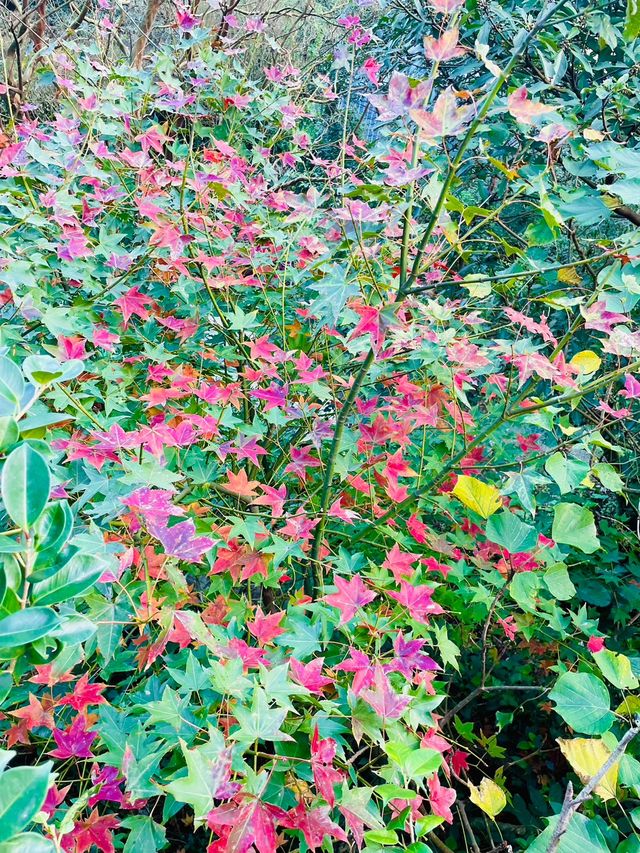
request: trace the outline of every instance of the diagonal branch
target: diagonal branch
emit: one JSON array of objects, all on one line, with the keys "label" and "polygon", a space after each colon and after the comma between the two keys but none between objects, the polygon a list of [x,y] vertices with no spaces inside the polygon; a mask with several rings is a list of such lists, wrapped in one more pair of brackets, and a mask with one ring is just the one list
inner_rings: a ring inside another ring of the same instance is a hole
[{"label": "diagonal branch", "polygon": [[547,853],[556,853],[562,837],[566,832],[575,813],[591,796],[598,785],[624,753],[628,745],[640,731],[640,718],[636,718],[633,724],[620,741],[609,757],[596,774],[593,775],[577,796],[573,797],[573,787],[571,782],[568,784],[561,812],[550,842],[547,849]]}]

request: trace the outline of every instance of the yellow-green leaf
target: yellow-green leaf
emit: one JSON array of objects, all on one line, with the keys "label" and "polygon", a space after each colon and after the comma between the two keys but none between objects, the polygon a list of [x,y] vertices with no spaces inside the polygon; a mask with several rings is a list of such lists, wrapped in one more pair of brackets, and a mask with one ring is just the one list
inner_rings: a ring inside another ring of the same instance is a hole
[{"label": "yellow-green leaf", "polygon": [[493,820],[505,807],[507,802],[505,792],[491,779],[486,777],[482,779],[479,787],[470,784],[470,800],[489,816]]},{"label": "yellow-green leaf", "polygon": [[594,352],[590,350],[584,350],[574,355],[570,363],[583,375],[589,375],[594,373],[600,368],[601,360],[599,356]]},{"label": "yellow-green leaf", "polygon": [[[574,738],[572,739],[556,739],[563,754],[584,785],[601,769],[612,753],[600,738]],[[614,799],[615,795],[619,766],[619,762],[616,762],[595,788],[595,793],[604,800]]]},{"label": "yellow-green leaf", "polygon": [[465,475],[460,475],[452,492],[465,506],[487,519],[502,507],[502,500],[498,489],[493,486],[486,484],[475,478]]}]

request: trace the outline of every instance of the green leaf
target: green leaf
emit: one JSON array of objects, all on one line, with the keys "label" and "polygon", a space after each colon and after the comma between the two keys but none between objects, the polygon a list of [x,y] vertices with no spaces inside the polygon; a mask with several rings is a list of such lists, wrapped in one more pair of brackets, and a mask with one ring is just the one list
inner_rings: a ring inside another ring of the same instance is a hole
[{"label": "green leaf", "polygon": [[488,539],[506,549],[512,554],[529,551],[536,546],[538,537],[535,528],[521,521],[513,512],[503,511],[489,518],[486,528],[486,535]]},{"label": "green leaf", "polygon": [[537,611],[537,598],[541,583],[540,578],[533,572],[518,572],[514,576],[509,586],[510,595],[520,606],[524,610],[532,613]]},{"label": "green leaf", "polygon": [[0,417],[0,449],[5,449],[18,441],[20,435],[20,431],[17,423],[13,417]]},{"label": "green leaf", "polygon": [[418,747],[399,742],[390,742],[385,745],[385,750],[391,761],[399,767],[402,773],[407,779],[420,780],[438,770],[442,763],[442,755],[436,750]]},{"label": "green leaf", "polygon": [[569,576],[566,564],[559,562],[550,566],[544,573],[543,580],[549,591],[555,598],[562,601],[569,600],[576,594],[576,589]]},{"label": "green leaf", "polygon": [[[565,833],[561,838],[556,853],[610,853],[610,849],[605,840],[596,822],[587,818],[579,812],[574,814]],[[548,826],[534,842],[526,848],[526,853],[547,853],[559,815],[548,819]]]},{"label": "green leaf", "polygon": [[309,306],[310,313],[318,318],[321,323],[336,326],[346,302],[352,297],[359,294],[359,288],[355,282],[351,282],[346,279],[346,270],[334,263],[326,272],[324,277],[320,281],[308,283],[309,289],[316,291],[318,295]]},{"label": "green leaf", "polygon": [[590,554],[596,551],[600,546],[593,514],[588,508],[572,503],[560,503],[555,506],[552,533],[552,538],[556,543],[569,545],[577,548],[584,553]]},{"label": "green leaf", "polygon": [[570,456],[566,457],[560,452],[556,452],[549,457],[544,466],[546,471],[553,479],[556,483],[562,495],[575,490],[589,474],[590,468],[588,461]]},{"label": "green leaf", "polygon": [[548,697],[556,703],[556,711],[575,731],[590,735],[603,734],[611,728],[615,718],[610,709],[610,696],[605,684],[596,676],[586,673],[566,673],[559,678]]},{"label": "green leaf", "polygon": [[24,530],[29,529],[39,518],[48,502],[51,485],[50,473],[46,460],[26,443],[13,450],[6,460],[2,471],[1,486],[2,497],[7,513],[15,524]]},{"label": "green leaf", "polygon": [[396,844],[398,841],[397,833],[392,830],[380,829],[378,830],[373,830],[365,832],[364,835],[367,844],[378,844],[383,846]]},{"label": "green leaf", "polygon": [[120,827],[130,830],[122,853],[154,853],[166,846],[166,829],[151,818],[143,815],[135,815],[121,821]]},{"label": "green leaf", "polygon": [[20,402],[24,393],[24,389],[25,385],[21,370],[16,364],[6,357],[0,357],[0,395],[17,406]]},{"label": "green leaf", "polygon": [[624,38],[628,41],[632,41],[636,39],[640,33],[640,4],[639,0],[627,0],[624,34]]},{"label": "green leaf", "polygon": [[624,482],[614,467],[610,464],[606,462],[601,462],[594,465],[592,470],[594,474],[601,482],[605,489],[621,495],[624,489]]},{"label": "green leaf", "polygon": [[86,554],[79,554],[74,557],[54,575],[33,585],[32,594],[34,602],[41,605],[50,605],[71,599],[81,594],[94,585],[105,569],[105,565],[99,558]]},{"label": "green leaf", "polygon": [[287,710],[279,708],[270,708],[267,696],[263,689],[255,687],[251,708],[239,705],[235,707],[234,714],[239,724],[240,728],[231,735],[232,739],[248,744],[252,743],[257,740],[270,741],[276,741],[293,740],[290,736],[280,731],[280,727],[286,718]]},{"label": "green leaf", "polygon": [[187,771],[186,775],[171,782],[165,786],[165,790],[169,793],[179,802],[188,804],[193,808],[196,822],[202,822],[213,806],[213,798],[223,780],[222,774],[226,766],[219,760],[225,746],[212,741],[194,749],[188,749],[184,741],[180,739],[180,746],[186,763]]},{"label": "green leaf", "polygon": [[618,654],[608,649],[604,649],[593,654],[593,658],[605,679],[618,688],[622,690],[634,690],[638,688],[639,682],[635,675],[633,674],[629,658],[622,654]]},{"label": "green leaf", "polygon": [[52,841],[34,832],[16,834],[11,840],[0,843],[0,853],[56,853],[57,848]]},{"label": "green leaf", "polygon": [[53,610],[45,607],[30,607],[12,614],[0,620],[0,648],[15,648],[35,641],[45,636],[59,624],[59,618]]},{"label": "green leaf", "polygon": [[285,624],[289,630],[275,639],[276,645],[291,649],[292,656],[302,660],[311,656],[320,649],[319,640],[322,626],[318,623],[312,623],[306,616],[294,613],[287,620]]},{"label": "green leaf", "polygon": [[50,782],[50,773],[53,762],[46,762],[39,766],[30,766],[18,767],[5,771],[0,778],[0,842],[4,842],[21,831],[35,816],[40,810],[44,802]]},{"label": "green leaf", "polygon": [[56,551],[60,550],[70,535],[73,525],[73,515],[66,500],[47,505],[36,527],[35,534],[36,550],[41,551]]}]

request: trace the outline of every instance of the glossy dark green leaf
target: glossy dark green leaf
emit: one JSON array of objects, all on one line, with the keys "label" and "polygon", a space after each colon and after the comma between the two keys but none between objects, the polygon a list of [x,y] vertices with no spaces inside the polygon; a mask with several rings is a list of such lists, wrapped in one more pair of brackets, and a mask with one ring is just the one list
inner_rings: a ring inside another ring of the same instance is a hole
[{"label": "glossy dark green leaf", "polygon": [[45,458],[25,443],[13,450],[7,458],[2,470],[1,487],[2,497],[7,513],[15,524],[25,530],[31,527],[41,515],[49,499],[51,480],[49,469]]},{"label": "glossy dark green leaf", "polygon": [[0,621],[0,648],[15,648],[35,641],[45,636],[59,624],[59,618],[54,611],[46,607],[40,606],[36,607],[29,607],[6,617]]},{"label": "glossy dark green leaf", "polygon": [[32,599],[34,603],[41,605],[48,605],[70,600],[90,588],[98,579],[105,569],[104,563],[91,555],[80,554],[75,556],[59,571],[53,576],[33,585],[32,592]]},{"label": "glossy dark green leaf", "polygon": [[50,782],[50,773],[53,762],[46,762],[38,766],[26,766],[5,770],[0,779],[0,842],[5,842],[24,829],[40,810],[44,802]]}]

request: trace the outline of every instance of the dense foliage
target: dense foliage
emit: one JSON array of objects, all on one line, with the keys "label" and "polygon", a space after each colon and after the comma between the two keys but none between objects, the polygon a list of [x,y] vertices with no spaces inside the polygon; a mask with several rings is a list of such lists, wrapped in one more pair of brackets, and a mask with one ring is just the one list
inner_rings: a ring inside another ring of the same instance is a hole
[{"label": "dense foliage", "polygon": [[[346,9],[331,27],[336,47],[302,70],[277,44],[264,17],[230,13],[210,31],[195,8],[177,7],[174,41],[136,68],[107,54],[109,38],[44,45],[32,61],[46,102],[30,106],[6,91],[6,137],[0,155],[0,452],[2,456],[0,542],[0,853],[181,850],[235,853],[309,850],[638,853],[640,846],[639,676],[638,414],[640,410],[640,215],[633,206],[640,186],[638,9],[608,4],[435,0]],[[114,28],[109,3],[103,2],[102,35]]]}]

